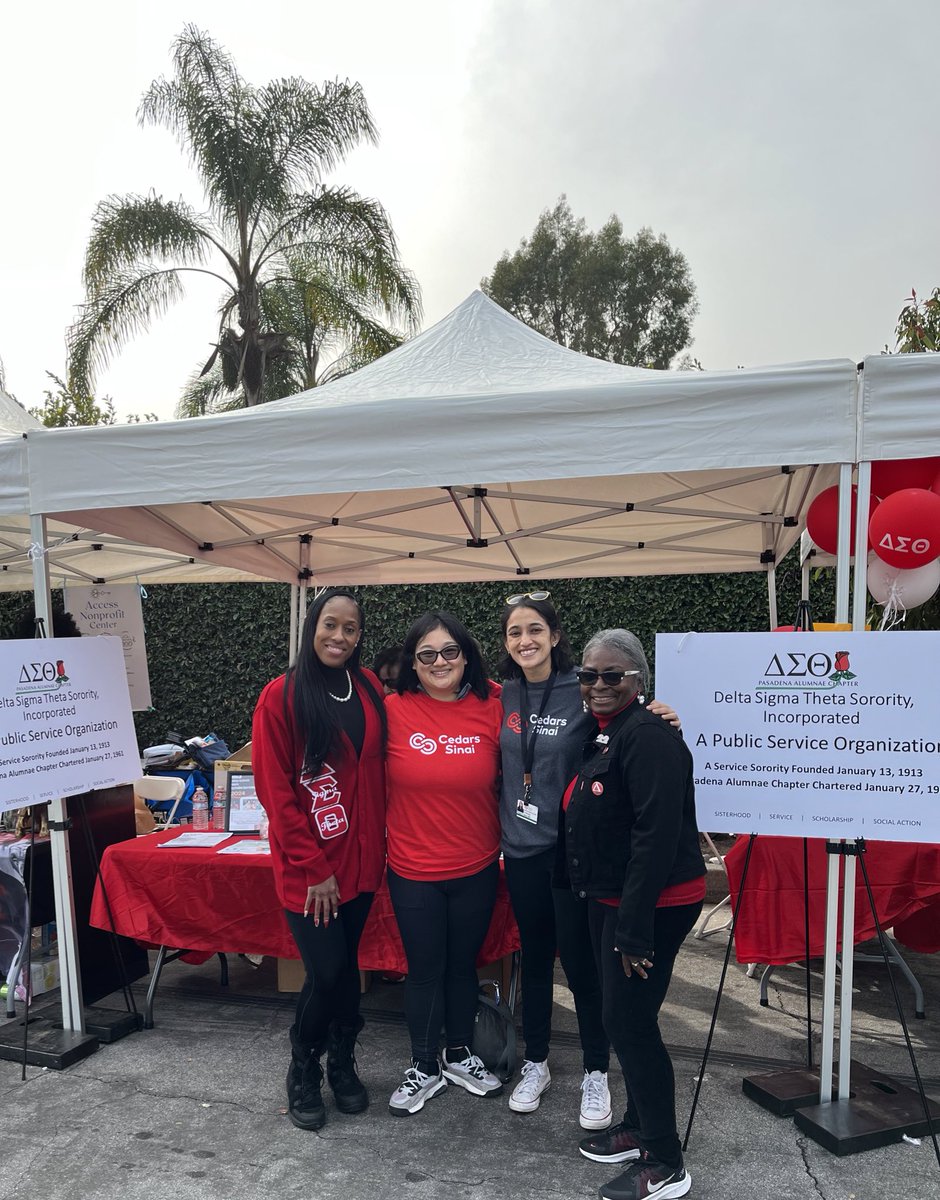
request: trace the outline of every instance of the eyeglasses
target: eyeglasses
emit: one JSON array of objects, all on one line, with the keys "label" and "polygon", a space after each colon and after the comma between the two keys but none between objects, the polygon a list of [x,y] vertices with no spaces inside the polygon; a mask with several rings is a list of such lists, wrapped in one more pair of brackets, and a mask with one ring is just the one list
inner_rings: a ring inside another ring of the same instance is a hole
[{"label": "eyeglasses", "polygon": [[526,600],[541,601],[545,601],[550,599],[551,595],[549,591],[542,590],[526,593],[519,593],[506,596],[504,601],[507,606],[517,605]]},{"label": "eyeglasses", "polygon": [[612,687],[619,685],[626,677],[640,675],[640,670],[627,670],[623,671],[609,670],[599,672],[595,670],[582,668],[575,673],[580,685],[591,686],[597,683],[599,678],[606,685]]},{"label": "eyeglasses", "polygon": [[415,654],[415,658],[424,665],[431,665],[436,662],[438,656],[449,662],[454,661],[459,658],[462,652],[460,647],[455,644],[448,644],[439,650],[427,649],[420,651]]}]

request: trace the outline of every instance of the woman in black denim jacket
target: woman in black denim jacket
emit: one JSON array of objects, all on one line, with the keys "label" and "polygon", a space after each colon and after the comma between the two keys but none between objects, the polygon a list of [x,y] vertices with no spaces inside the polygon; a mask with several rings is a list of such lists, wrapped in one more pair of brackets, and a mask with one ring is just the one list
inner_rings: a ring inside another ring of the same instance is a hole
[{"label": "woman in black denim jacket", "polygon": [[566,793],[559,828],[558,877],[589,903],[589,926],[603,991],[603,1022],[624,1074],[628,1102],[623,1122],[580,1142],[581,1153],[595,1161],[631,1164],[626,1172],[600,1190],[601,1200],[633,1200],[655,1193],[660,1200],[686,1195],[692,1184],[684,1165],[676,1126],[674,1073],[658,1027],[658,1014],[666,995],[676,954],[702,909],[705,873],[695,816],[692,756],[678,732],[642,707],[650,677],[640,641],[626,630],[604,630],[587,643],[579,676],[584,701],[597,720],[597,731],[587,740],[582,768]]}]

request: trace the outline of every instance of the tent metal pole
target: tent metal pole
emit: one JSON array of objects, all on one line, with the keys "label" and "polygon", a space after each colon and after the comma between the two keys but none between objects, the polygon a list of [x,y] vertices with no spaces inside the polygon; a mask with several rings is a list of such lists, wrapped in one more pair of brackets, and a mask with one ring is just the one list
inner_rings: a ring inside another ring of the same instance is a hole
[{"label": "tent metal pole", "polygon": [[839,623],[849,623],[849,564],[851,549],[852,472],[853,468],[852,464],[840,464],[837,555],[836,564],[836,607],[835,620]]},{"label": "tent metal pole", "polygon": [[[62,797],[49,802],[49,825],[59,954],[63,1029],[80,1034],[84,1033],[84,1017],[77,944],[76,924],[67,823],[67,803]],[[43,621],[48,636],[52,634],[50,589],[47,552],[47,532],[45,516],[30,515],[30,528],[35,612]]]},{"label": "tent metal pole", "polygon": [[776,583],[776,567],[770,566],[767,572],[768,599],[770,630],[774,630],[779,623],[778,618],[777,590]]},{"label": "tent metal pole", "polygon": [[[866,521],[859,521],[855,534],[855,565],[853,581],[854,587],[852,618],[853,631],[864,631],[866,626],[867,600],[867,561],[868,529]],[[859,462],[857,472],[857,504],[859,513],[868,513],[871,492],[871,462]]]},{"label": "tent metal pole", "polygon": [[298,620],[298,604],[299,584],[290,584],[290,621],[288,655],[288,666],[294,661],[295,649],[297,642]]},{"label": "tent metal pole", "polygon": [[854,968],[854,935],[856,859],[854,841],[846,843],[845,868],[843,882],[841,981],[840,996],[839,1066],[837,1096],[841,1100],[850,1100],[851,1036],[853,1009],[852,991]]},{"label": "tent metal pole", "polygon": [[839,853],[827,853],[827,880],[823,993],[820,1069],[820,1104],[829,1104],[832,1099],[832,1074],[834,1055],[835,1009],[835,982],[837,945],[840,857]]}]

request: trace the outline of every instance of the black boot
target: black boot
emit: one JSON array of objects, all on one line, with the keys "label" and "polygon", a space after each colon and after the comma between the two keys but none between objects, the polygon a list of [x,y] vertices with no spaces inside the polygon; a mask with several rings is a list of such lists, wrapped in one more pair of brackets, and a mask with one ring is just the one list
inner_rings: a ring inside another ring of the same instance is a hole
[{"label": "black boot", "polygon": [[324,1046],[323,1042],[313,1046],[301,1045],[292,1028],[290,1032],[292,1051],[291,1061],[287,1075],[288,1117],[296,1127],[312,1132],[322,1127],[327,1119],[321,1095],[323,1072],[320,1061]]},{"label": "black boot", "polygon": [[354,1025],[344,1025],[334,1020],[330,1027],[327,1045],[327,1079],[334,1093],[337,1107],[340,1112],[350,1114],[362,1112],[367,1108],[369,1101],[368,1094],[357,1074],[355,1054],[355,1045],[358,1034],[364,1023],[360,1016]]}]

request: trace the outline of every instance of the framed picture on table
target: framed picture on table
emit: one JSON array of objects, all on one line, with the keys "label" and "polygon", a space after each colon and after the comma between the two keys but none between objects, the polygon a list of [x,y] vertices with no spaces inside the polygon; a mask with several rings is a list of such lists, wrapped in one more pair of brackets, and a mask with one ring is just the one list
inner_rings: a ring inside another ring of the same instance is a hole
[{"label": "framed picture on table", "polygon": [[227,773],[225,802],[226,808],[225,829],[231,833],[258,834],[264,812],[256,793],[253,771],[231,771]]}]

